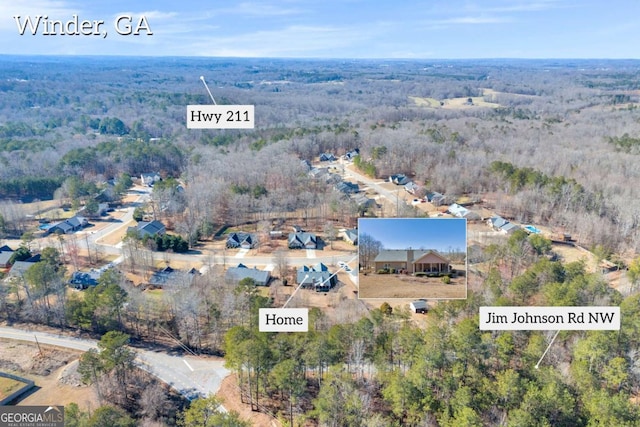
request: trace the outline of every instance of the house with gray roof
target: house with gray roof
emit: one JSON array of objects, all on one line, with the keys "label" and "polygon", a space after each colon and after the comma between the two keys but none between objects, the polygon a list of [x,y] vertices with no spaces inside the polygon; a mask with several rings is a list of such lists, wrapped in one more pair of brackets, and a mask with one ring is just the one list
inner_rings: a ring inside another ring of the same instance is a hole
[{"label": "house with gray roof", "polygon": [[327,292],[336,285],[337,281],[335,275],[331,273],[326,265],[322,263],[319,263],[313,266],[303,266],[298,269],[297,274],[297,283],[307,289],[313,289],[319,292]]},{"label": "house with gray roof", "polygon": [[132,233],[136,233],[141,239],[147,236],[154,237],[157,235],[162,235],[166,233],[166,228],[160,221],[154,220],[150,222],[141,221],[134,227],[129,227],[127,230],[127,234]]},{"label": "house with gray roof", "polygon": [[358,245],[358,230],[356,229],[348,229],[344,231],[343,236],[344,236],[344,240],[354,245]]},{"label": "house with gray roof", "polygon": [[420,188],[420,186],[414,182],[412,181],[411,181],[404,185],[405,192],[406,191],[411,194],[415,194]]},{"label": "house with gray roof", "polygon": [[319,161],[323,162],[328,161],[335,161],[336,159],[336,157],[331,153],[322,153],[319,158]]},{"label": "house with gray roof", "polygon": [[342,181],[337,183],[334,187],[336,191],[340,192],[347,195],[352,194],[358,193],[360,190],[358,184],[353,183],[346,181]]},{"label": "house with gray roof", "polygon": [[397,185],[405,185],[409,182],[409,178],[406,175],[402,174],[394,174],[389,176],[389,182],[393,183]]},{"label": "house with gray roof", "polygon": [[479,214],[468,209],[458,204],[454,203],[448,207],[448,212],[455,216],[459,218],[464,218],[470,220],[480,220],[481,218]]},{"label": "house with gray roof", "polygon": [[227,248],[234,248],[249,249],[253,248],[257,245],[258,241],[256,235],[251,233],[237,232],[233,232],[228,235],[226,245]]},{"label": "house with gray roof", "polygon": [[148,173],[142,173],[140,179],[141,177],[141,181],[142,185],[149,186],[149,187],[153,186],[154,183],[160,181],[161,179],[160,174],[157,172],[152,172]]},{"label": "house with gray roof", "polygon": [[9,272],[8,277],[14,277],[23,278],[26,271],[32,266],[41,261],[41,255],[37,254],[23,261],[16,261],[12,266]]},{"label": "house with gray roof", "polygon": [[46,230],[46,234],[69,234],[79,230],[87,225],[88,225],[88,220],[84,217],[76,215],[76,216],[54,224]]},{"label": "house with gray roof", "polygon": [[317,249],[318,244],[316,235],[314,233],[302,232],[298,232],[294,233],[290,233],[288,239],[288,247],[291,249]]},{"label": "house with gray roof", "polygon": [[488,219],[487,223],[493,230],[498,231],[504,234],[510,234],[520,228],[520,227],[499,216],[495,215]]},{"label": "house with gray roof", "polygon": [[388,270],[403,271],[411,274],[419,272],[432,273],[447,273],[451,271],[450,261],[435,250],[412,250],[414,249],[398,250],[395,249],[391,250],[381,250],[374,260],[375,270]]},{"label": "house with gray roof", "polygon": [[435,206],[440,206],[446,203],[446,197],[442,194],[438,192],[429,192],[431,193],[427,193],[427,200]]},{"label": "house with gray roof", "polygon": [[14,251],[9,247],[5,245],[5,246],[0,247],[0,268],[7,268],[10,266],[9,261]]},{"label": "house with gray roof", "polygon": [[153,273],[148,282],[152,286],[156,288],[164,288],[169,286],[176,287],[186,287],[191,285],[195,276],[200,274],[196,269],[184,270],[175,269],[167,265],[166,267]]},{"label": "house with gray roof", "polygon": [[232,267],[227,270],[225,276],[225,280],[230,283],[238,283],[246,278],[250,278],[254,280],[258,286],[267,286],[271,278],[269,271],[259,270],[256,268],[249,268],[243,264],[240,264],[236,267]]},{"label": "house with gray roof", "polygon": [[75,271],[72,276],[69,282],[74,288],[81,290],[89,288],[91,286],[98,286],[98,280],[102,274],[102,270],[92,270],[88,272]]}]

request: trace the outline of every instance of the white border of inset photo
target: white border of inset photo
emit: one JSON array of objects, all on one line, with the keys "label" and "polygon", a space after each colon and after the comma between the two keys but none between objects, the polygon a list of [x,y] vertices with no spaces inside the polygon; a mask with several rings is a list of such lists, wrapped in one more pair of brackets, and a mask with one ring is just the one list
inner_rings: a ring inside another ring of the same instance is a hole
[{"label": "white border of inset photo", "polygon": [[467,255],[467,220],[463,218],[358,218],[358,253],[359,257],[358,276],[359,289],[357,298],[364,299],[467,299],[468,266]]}]

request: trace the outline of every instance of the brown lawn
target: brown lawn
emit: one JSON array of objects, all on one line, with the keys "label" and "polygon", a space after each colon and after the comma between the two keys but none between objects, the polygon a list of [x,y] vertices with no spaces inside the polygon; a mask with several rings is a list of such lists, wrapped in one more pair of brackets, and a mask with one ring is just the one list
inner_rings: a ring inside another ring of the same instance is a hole
[{"label": "brown lawn", "polygon": [[367,275],[359,274],[359,298],[411,298],[416,299],[420,298],[431,299],[455,299],[466,298],[466,277],[461,277],[452,278],[450,284],[443,284],[441,278],[437,278],[417,277],[393,274],[369,274]]}]

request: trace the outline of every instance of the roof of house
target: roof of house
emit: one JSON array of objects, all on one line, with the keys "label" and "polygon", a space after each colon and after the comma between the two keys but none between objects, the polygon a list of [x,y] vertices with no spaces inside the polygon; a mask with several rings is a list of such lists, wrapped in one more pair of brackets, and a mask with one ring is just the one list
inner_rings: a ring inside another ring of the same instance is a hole
[{"label": "roof of house", "polygon": [[87,219],[84,217],[76,215],[76,216],[70,218],[59,222],[52,225],[48,230],[48,232],[55,231],[56,228],[60,230],[64,233],[74,230],[83,226],[87,224]]},{"label": "roof of house", "polygon": [[336,157],[331,153],[322,153],[320,156],[320,161],[332,161],[336,160]]},{"label": "roof of house", "polygon": [[91,270],[90,272],[86,272],[76,271],[73,273],[69,283],[76,285],[89,286],[96,286],[100,277],[102,272],[95,270]]},{"label": "roof of house", "polygon": [[232,267],[228,269],[225,275],[225,280],[233,282],[239,282],[246,278],[250,278],[257,282],[258,285],[266,286],[270,279],[270,272],[268,271],[259,270],[256,268],[249,268],[242,264],[240,264],[236,267]]},{"label": "roof of house", "polygon": [[315,234],[306,232],[299,232],[295,233],[290,233],[288,240],[290,246],[293,243],[298,243],[303,246],[312,243],[316,244],[317,239]]},{"label": "roof of house", "polygon": [[348,229],[344,231],[345,235],[350,241],[355,242],[357,241],[358,235],[358,230],[356,229]]},{"label": "roof of house", "polygon": [[7,265],[10,259],[13,254],[13,252],[5,251],[0,251],[0,265]]},{"label": "roof of house", "polygon": [[494,216],[490,218],[489,221],[493,227],[497,228],[501,228],[502,227],[509,222],[503,218],[499,216]]},{"label": "roof of house", "polygon": [[368,207],[376,204],[375,199],[371,199],[366,196],[367,195],[361,194],[357,194],[353,196],[353,199],[359,206],[363,206]]},{"label": "roof of house", "polygon": [[166,267],[153,273],[149,280],[149,284],[159,286],[175,284],[182,285],[188,285],[192,283],[193,278],[198,272],[197,270],[193,269],[186,271],[175,269],[167,265]]},{"label": "roof of house", "polygon": [[9,276],[23,276],[26,271],[27,270],[36,263],[40,261],[40,254],[32,257],[24,261],[16,261],[9,272]]},{"label": "roof of house", "polygon": [[13,252],[13,248],[12,250],[9,246],[5,245],[1,247],[0,248],[0,252]]},{"label": "roof of house", "polygon": [[155,179],[160,179],[160,174],[157,172],[149,172],[147,173],[141,173],[141,179],[145,179],[144,180],[148,179],[157,180]]},{"label": "roof of house", "polygon": [[[408,250],[390,249],[392,250],[381,250],[373,262],[406,262],[407,260]],[[430,253],[432,253],[438,256],[444,260],[448,262],[448,260],[436,251],[436,250],[431,249],[427,250],[413,250],[413,261],[415,261]]]},{"label": "roof of house", "polygon": [[427,309],[428,307],[427,301],[421,300],[411,301],[410,305],[414,307],[414,309]]},{"label": "roof of house", "polygon": [[456,216],[463,217],[467,214],[468,214],[469,210],[466,208],[456,203],[453,204],[448,207],[448,211],[452,214]]},{"label": "roof of house", "polygon": [[505,224],[500,227],[500,229],[506,232],[521,228],[519,226],[510,222],[506,222]]},{"label": "roof of house", "polygon": [[404,185],[405,190],[410,191],[415,191],[419,189],[420,187],[419,185],[412,181],[411,181]]},{"label": "roof of house", "polygon": [[140,232],[146,233],[151,235],[155,235],[159,233],[164,233],[166,229],[164,225],[160,221],[154,220],[150,222],[141,221],[137,224],[136,229]]},{"label": "roof of house", "polygon": [[346,181],[342,181],[338,183],[337,183],[334,188],[338,191],[339,191],[346,194],[355,193],[359,192],[359,188],[358,184],[353,183]]},{"label": "roof of house", "polygon": [[408,177],[404,174],[394,174],[390,176],[391,183],[392,182],[398,185],[405,185],[408,181]]},{"label": "roof of house", "polygon": [[434,201],[438,201],[444,199],[445,197],[444,195],[438,192],[429,192],[431,193],[427,193],[427,198],[429,202]]},{"label": "roof of house", "polygon": [[318,285],[323,283],[332,281],[334,280],[333,275],[325,264],[319,263],[313,266],[304,266],[300,267],[297,271],[297,283],[300,284],[305,283]]},{"label": "roof of house", "polygon": [[256,243],[256,236],[251,233],[237,232],[233,232],[228,235],[227,242],[228,245],[231,244],[234,246],[241,246],[245,244],[252,246]]}]

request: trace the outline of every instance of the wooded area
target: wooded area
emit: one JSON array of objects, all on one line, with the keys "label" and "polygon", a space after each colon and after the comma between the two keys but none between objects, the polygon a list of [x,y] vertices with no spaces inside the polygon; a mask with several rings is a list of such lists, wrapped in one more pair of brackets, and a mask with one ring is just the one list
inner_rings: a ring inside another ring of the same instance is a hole
[{"label": "wooded area", "polygon": [[[140,220],[149,211],[183,237],[126,240],[122,250],[144,256],[153,249],[183,252],[223,227],[253,223],[259,232],[269,234],[268,220],[294,217],[301,222],[313,221],[335,238],[335,223],[347,224],[363,212],[354,202],[308,174],[308,163],[324,152],[339,156],[358,148],[354,164],[363,174],[382,179],[402,173],[432,192],[480,201],[507,219],[544,225],[570,234],[583,245],[629,266],[628,277],[635,287],[640,277],[640,242],[640,150],[640,61],[483,60],[479,61],[315,61],[263,59],[0,57],[0,237],[24,235],[19,257],[30,257],[30,241],[20,203],[55,198],[78,208],[99,194],[116,203],[140,174],[157,173],[164,179],[155,185],[150,204],[133,214]],[[144,413],[165,403],[166,393],[153,387],[143,404],[131,382],[144,389],[147,379],[130,375],[130,353],[115,361],[108,358],[110,350],[132,340],[172,348],[171,336],[191,351],[224,356],[251,408],[276,414],[284,425],[353,426],[634,426],[640,424],[638,355],[639,297],[635,292],[621,294],[581,263],[556,261],[545,238],[518,231],[501,243],[473,249],[474,285],[465,301],[439,302],[419,327],[403,309],[374,309],[354,322],[342,323],[312,309],[312,330],[306,334],[268,334],[256,332],[257,308],[271,305],[252,282],[226,283],[223,269],[211,264],[206,273],[155,296],[133,285],[115,268],[106,270],[97,284],[80,295],[67,293],[67,272],[57,248],[42,249],[42,261],[0,287],[0,320],[42,323],[62,330],[71,328],[104,337],[107,353],[86,353],[83,375],[128,414],[116,409],[102,409],[105,419],[120,419],[123,426],[143,419],[194,426],[205,412],[221,425],[244,426],[235,415],[218,413],[216,400],[195,402],[181,417],[177,409]],[[621,305],[621,332],[561,332],[540,370],[534,367],[553,334],[537,332],[482,332],[477,325],[480,305]],[[255,130],[187,130],[185,113],[187,104],[210,104],[198,76],[205,75],[220,104],[255,104]],[[92,415],[70,408],[79,425],[100,425]],[[279,253],[278,270],[288,270],[286,254]],[[363,259],[369,265],[375,249]],[[459,105],[443,101],[462,99]]]}]

